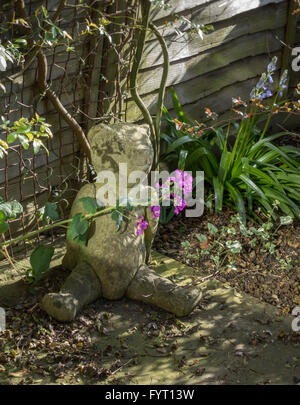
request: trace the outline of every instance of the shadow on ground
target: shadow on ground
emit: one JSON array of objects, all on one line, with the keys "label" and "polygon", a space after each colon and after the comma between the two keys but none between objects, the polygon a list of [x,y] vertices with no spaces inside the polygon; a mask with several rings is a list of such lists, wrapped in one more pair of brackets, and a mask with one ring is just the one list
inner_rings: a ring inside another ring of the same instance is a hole
[{"label": "shadow on ground", "polygon": [[[199,307],[189,316],[180,319],[158,309],[125,299],[112,302],[101,299],[85,309],[75,322],[65,325],[53,321],[37,305],[45,291],[59,289],[59,284],[66,275],[56,267],[45,279],[36,296],[27,298],[22,295],[23,303],[6,302],[7,318],[7,331],[0,334],[0,347],[3,355],[0,359],[0,383],[5,384],[185,384],[294,384],[300,383],[300,335],[291,331],[291,316],[279,317],[277,309],[248,295],[242,294],[212,278],[202,282],[203,298]],[[167,257],[154,253],[153,267],[159,272],[181,284],[196,282],[194,270]],[[23,291],[28,288],[20,278],[21,270],[10,282],[1,267],[0,290],[0,303],[8,297],[19,295],[12,293],[14,282]],[[55,265],[59,264],[63,251],[63,247],[56,250],[57,254]],[[19,267],[27,268],[24,261]]]}]

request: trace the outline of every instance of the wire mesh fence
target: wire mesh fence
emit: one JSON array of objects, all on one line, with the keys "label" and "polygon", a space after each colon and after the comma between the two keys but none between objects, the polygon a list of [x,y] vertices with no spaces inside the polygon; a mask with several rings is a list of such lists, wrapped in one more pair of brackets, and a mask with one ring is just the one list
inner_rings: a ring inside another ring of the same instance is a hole
[{"label": "wire mesh fence", "polygon": [[[133,38],[133,28],[136,12],[135,0],[117,1],[94,1],[68,0],[56,24],[71,40],[66,42],[50,41],[44,49],[48,67],[47,83],[50,89],[54,91],[66,110],[79,124],[86,134],[91,126],[99,122],[110,122],[126,119],[126,103],[129,67],[134,47]],[[88,169],[79,143],[74,131],[57,111],[51,102],[39,90],[37,84],[37,61],[33,60],[30,66],[15,80],[10,79],[14,74],[22,69],[22,65],[10,64],[9,70],[1,74],[0,79],[6,91],[0,94],[0,117],[12,123],[23,117],[31,118],[37,113],[49,122],[54,137],[44,142],[47,149],[42,149],[35,155],[31,145],[26,149],[18,143],[10,144],[6,154],[0,161],[0,195],[5,201],[16,200],[23,204],[24,211],[19,217],[11,221],[9,230],[1,237],[7,240],[37,229],[41,226],[39,210],[48,201],[57,202],[61,213],[61,217],[65,217],[69,214],[70,205],[81,185],[89,180]],[[62,0],[25,0],[25,8],[32,28],[32,38],[38,40],[44,34],[41,21],[41,12],[53,17]],[[3,44],[23,34],[23,26],[17,18],[13,2],[9,1],[1,6],[0,19],[0,37]],[[28,242],[23,241],[9,251],[12,256],[21,249],[27,254]],[[50,244],[58,235],[52,232],[46,235]],[[3,129],[0,133],[0,139],[7,141],[8,132]],[[30,244],[35,244],[41,237],[37,236]],[[24,60],[30,53],[29,49]]]}]

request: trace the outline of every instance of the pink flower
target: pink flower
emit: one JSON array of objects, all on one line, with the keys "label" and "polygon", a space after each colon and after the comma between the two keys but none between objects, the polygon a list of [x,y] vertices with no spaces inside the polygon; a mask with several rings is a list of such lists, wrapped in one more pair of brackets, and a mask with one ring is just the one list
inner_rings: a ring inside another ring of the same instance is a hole
[{"label": "pink flower", "polygon": [[148,224],[147,220],[146,222],[143,216],[139,216],[141,217],[138,217],[138,220],[136,226],[136,231],[137,235],[141,235],[143,231],[147,229],[148,225]]},{"label": "pink flower", "polygon": [[153,214],[153,218],[159,218],[160,214],[160,206],[154,206],[150,207],[150,209]]}]

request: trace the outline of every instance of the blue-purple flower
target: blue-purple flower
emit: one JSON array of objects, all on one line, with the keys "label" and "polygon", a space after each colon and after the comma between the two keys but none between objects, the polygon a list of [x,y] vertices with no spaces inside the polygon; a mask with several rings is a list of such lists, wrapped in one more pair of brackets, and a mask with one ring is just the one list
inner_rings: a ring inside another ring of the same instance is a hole
[{"label": "blue-purple flower", "polygon": [[276,69],[277,59],[277,57],[273,57],[271,62],[268,64],[267,69],[267,73],[262,74],[260,79],[253,90],[251,91],[250,96],[251,99],[257,99],[261,101],[262,100],[266,98],[272,97],[273,94],[270,87],[274,82],[273,75]]},{"label": "blue-purple flower", "polygon": [[285,70],[282,75],[280,80],[279,87],[279,92],[281,98],[283,95],[283,90],[287,88],[288,72],[288,70]]},{"label": "blue-purple flower", "polygon": [[267,68],[267,72],[269,73],[273,73],[276,69],[277,61],[278,59],[275,55],[272,59],[272,61],[268,64]]}]

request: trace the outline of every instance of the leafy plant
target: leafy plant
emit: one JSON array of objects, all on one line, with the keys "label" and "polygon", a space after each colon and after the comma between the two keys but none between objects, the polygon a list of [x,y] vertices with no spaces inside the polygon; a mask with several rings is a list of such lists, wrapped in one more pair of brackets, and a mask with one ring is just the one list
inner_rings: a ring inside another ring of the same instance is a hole
[{"label": "leafy plant", "polygon": [[[207,233],[195,234],[195,238],[200,242],[199,248],[195,248],[195,244],[186,240],[180,243],[184,249],[183,253],[187,262],[191,259],[202,260],[200,259],[209,258],[214,263],[218,272],[229,268],[235,271],[237,270],[237,255],[241,253],[247,256],[254,248],[262,253],[274,254],[278,245],[278,231],[281,227],[291,223],[287,217],[280,217],[276,224],[272,222],[269,217],[264,223],[257,226],[245,226],[242,222],[238,214],[231,217],[229,225],[218,228],[214,225],[210,223],[207,224]],[[280,262],[282,267],[288,269],[292,268],[291,260],[287,259]],[[190,253],[192,245],[194,254]],[[276,203],[273,208],[275,211],[277,207]]]},{"label": "leafy plant", "polygon": [[45,206],[38,210],[38,214],[41,218],[42,216],[42,221],[44,225],[49,224],[50,221],[56,221],[59,219],[59,215],[57,211],[57,205],[54,203],[47,202],[45,205]]},{"label": "leafy plant", "polygon": [[[206,182],[213,191],[215,199],[215,211],[221,212],[225,203],[230,206],[235,205],[243,223],[246,223],[247,214],[254,216],[257,207],[266,214],[272,211],[272,217],[276,218],[279,214],[272,208],[272,201],[277,200],[280,208],[287,216],[300,218],[300,176],[299,172],[300,162],[300,149],[289,146],[278,146],[272,142],[287,133],[281,132],[270,136],[266,136],[272,114],[282,110],[291,110],[292,103],[277,102],[286,87],[287,75],[286,71],[282,76],[270,108],[262,106],[262,100],[272,96],[271,87],[276,64],[276,57],[268,66],[267,72],[262,75],[258,83],[251,93],[251,101],[248,105],[240,99],[233,101],[234,105],[233,112],[243,118],[238,122],[230,121],[225,125],[203,129],[203,124],[192,125],[185,116],[174,92],[172,92],[174,107],[181,120],[173,119],[165,108],[163,117],[169,124],[168,133],[161,135],[167,144],[167,150],[161,159],[168,160],[178,160],[182,149],[188,151],[185,164],[186,170],[204,170]],[[266,119],[263,130],[257,125]],[[234,142],[229,141],[234,135]],[[210,110],[206,113],[211,116]]]},{"label": "leafy plant", "polygon": [[30,283],[34,285],[40,280],[45,272],[49,269],[52,257],[54,253],[54,247],[48,246],[40,245],[33,251],[30,257],[30,263],[32,268],[27,271],[27,278]]},{"label": "leafy plant", "polygon": [[23,117],[16,121],[10,126],[10,122],[6,120],[2,117],[2,124],[0,124],[0,129],[1,129],[7,132],[7,141],[0,141],[0,158],[4,158],[4,154],[7,154],[8,145],[13,143],[18,140],[21,144],[24,149],[27,150],[32,142],[34,154],[38,153],[42,146],[46,151],[48,155],[49,153],[43,142],[41,138],[45,138],[48,139],[53,137],[50,127],[51,125],[46,122],[44,118],[41,117],[36,113],[34,117],[29,121],[27,118]]},{"label": "leafy plant", "polygon": [[6,232],[9,228],[8,222],[7,221],[14,219],[20,214],[23,212],[23,208],[21,204],[19,202],[15,201],[6,201],[2,198],[0,196],[0,234],[2,234]]}]

